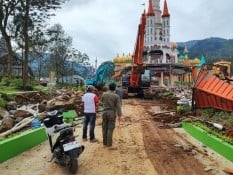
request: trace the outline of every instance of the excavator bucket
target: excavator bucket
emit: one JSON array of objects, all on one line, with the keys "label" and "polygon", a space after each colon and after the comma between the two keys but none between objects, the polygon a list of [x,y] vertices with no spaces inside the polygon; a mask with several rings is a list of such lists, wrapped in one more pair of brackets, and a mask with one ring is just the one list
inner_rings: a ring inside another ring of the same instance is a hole
[{"label": "excavator bucket", "polygon": [[213,108],[231,112],[233,112],[233,84],[232,86],[233,81],[227,77],[221,76],[215,74],[205,66],[201,69],[201,70],[198,76],[193,89],[193,97],[194,103],[196,108]]}]

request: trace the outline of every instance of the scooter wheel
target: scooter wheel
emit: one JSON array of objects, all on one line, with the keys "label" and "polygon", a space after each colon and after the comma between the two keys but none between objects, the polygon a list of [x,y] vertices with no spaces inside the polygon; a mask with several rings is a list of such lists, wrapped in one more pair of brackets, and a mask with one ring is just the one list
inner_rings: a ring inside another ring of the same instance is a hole
[{"label": "scooter wheel", "polygon": [[75,174],[76,174],[76,173],[78,169],[78,160],[76,159],[70,159],[69,168],[70,173]]}]

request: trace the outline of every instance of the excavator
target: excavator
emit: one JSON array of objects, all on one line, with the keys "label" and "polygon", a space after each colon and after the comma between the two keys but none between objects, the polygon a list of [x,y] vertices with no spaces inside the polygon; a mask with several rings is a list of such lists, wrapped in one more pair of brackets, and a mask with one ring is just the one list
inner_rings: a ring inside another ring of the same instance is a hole
[{"label": "excavator", "polygon": [[100,65],[96,71],[95,75],[91,78],[86,80],[86,85],[93,85],[96,89],[101,90],[106,84],[107,83],[114,80],[111,79],[114,74],[115,64],[111,61],[107,61],[105,62],[104,62]]},{"label": "excavator", "polygon": [[[150,70],[146,70],[146,66],[143,62],[144,41],[144,37],[146,21],[146,14],[145,9],[143,13],[142,12],[140,23],[138,27],[138,30],[136,42],[134,50],[132,57],[132,66],[126,68],[127,71],[122,75],[121,82],[123,93],[123,98],[127,98],[128,97],[128,93],[136,93],[139,97],[143,97],[144,93],[143,93],[146,88],[147,90],[150,86],[151,79]],[[91,85],[95,86],[98,90],[102,88],[107,82],[110,82],[114,74],[114,70],[115,66],[113,62],[103,62],[99,67],[95,75],[92,79],[88,79],[86,82],[87,85]]]},{"label": "excavator", "polygon": [[151,79],[150,72],[149,70],[146,70],[146,66],[143,62],[144,39],[145,28],[146,22],[146,15],[145,11],[144,11],[141,16],[140,25],[139,23],[136,42],[134,50],[132,57],[132,65],[129,70],[126,74],[122,76],[122,88],[124,93],[123,97],[126,98],[128,97],[128,93],[135,93],[140,97],[144,96],[143,95],[143,90],[150,87],[150,83]]}]

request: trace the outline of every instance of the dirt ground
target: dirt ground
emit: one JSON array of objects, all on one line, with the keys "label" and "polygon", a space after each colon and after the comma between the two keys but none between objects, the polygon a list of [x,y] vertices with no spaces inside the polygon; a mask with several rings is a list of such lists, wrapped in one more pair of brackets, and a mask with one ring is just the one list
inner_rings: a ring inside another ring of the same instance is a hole
[{"label": "dirt ground", "polygon": [[[117,124],[114,134],[114,145],[117,146],[117,150],[108,150],[102,146],[101,115],[97,118],[97,123],[95,131],[96,135],[100,142],[96,143],[84,142],[81,140],[82,126],[77,127],[76,131],[77,139],[85,146],[85,150],[78,159],[79,167],[77,174],[82,175],[169,175],[208,175],[212,174],[217,175],[222,175],[226,174],[223,170],[226,168],[233,168],[233,164],[209,149],[191,137],[181,128],[160,127],[161,123],[155,121],[150,114],[151,111],[155,111],[159,109],[160,104],[154,101],[138,99],[127,99],[123,101],[123,116],[121,124]],[[53,162],[49,162],[51,155],[48,140],[38,146],[19,155],[1,164],[0,165],[0,174],[9,175],[58,175],[69,174],[68,170],[58,165]]]}]

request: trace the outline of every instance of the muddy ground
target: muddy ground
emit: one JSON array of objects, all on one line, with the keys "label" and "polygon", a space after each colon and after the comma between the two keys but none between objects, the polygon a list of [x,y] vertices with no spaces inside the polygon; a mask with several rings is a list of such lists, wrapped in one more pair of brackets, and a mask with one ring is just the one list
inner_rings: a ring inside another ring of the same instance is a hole
[{"label": "muddy ground", "polygon": [[[84,142],[81,140],[82,126],[77,127],[75,134],[79,137],[76,138],[85,146],[85,150],[82,155],[78,158],[79,168],[77,174],[82,175],[169,175],[208,175],[212,174],[217,175],[222,175],[226,174],[223,170],[226,168],[232,168],[233,164],[209,149],[189,136],[182,128],[161,127],[163,123],[156,121],[150,112],[158,110],[162,104],[155,101],[144,100],[140,99],[127,99],[123,101],[123,114],[122,122],[116,126],[114,134],[114,144],[118,148],[115,150],[108,150],[102,146],[101,115],[97,118],[97,125],[95,130],[96,136],[100,141],[97,143]],[[0,165],[0,174],[9,175],[58,175],[69,174],[67,169],[59,166],[53,162],[49,162],[51,155],[48,140],[38,146],[15,157],[1,164]]]}]

